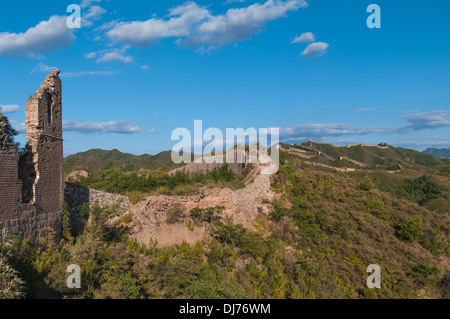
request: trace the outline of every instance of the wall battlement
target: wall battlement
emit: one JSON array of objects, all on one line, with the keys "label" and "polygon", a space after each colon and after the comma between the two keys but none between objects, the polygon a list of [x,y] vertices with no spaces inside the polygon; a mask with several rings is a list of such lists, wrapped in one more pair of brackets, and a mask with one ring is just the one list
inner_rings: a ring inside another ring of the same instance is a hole
[{"label": "wall battlement", "polygon": [[35,95],[29,98],[26,104],[25,113],[26,135],[28,139],[25,154],[20,155],[18,150],[12,139],[13,132],[6,117],[0,113],[0,230],[5,229],[12,234],[21,233],[25,237],[30,237],[34,240],[46,235],[49,227],[60,233],[63,195],[64,194],[63,171],[62,107],[62,86],[59,76],[60,70],[53,70],[51,74],[47,75]]}]

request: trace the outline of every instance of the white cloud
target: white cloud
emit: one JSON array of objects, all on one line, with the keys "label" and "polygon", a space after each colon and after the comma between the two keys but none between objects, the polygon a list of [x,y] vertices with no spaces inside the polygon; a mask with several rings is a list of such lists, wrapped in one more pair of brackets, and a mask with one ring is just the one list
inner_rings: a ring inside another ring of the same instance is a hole
[{"label": "white cloud", "polygon": [[85,57],[88,59],[92,59],[97,57],[97,56],[96,52],[93,52],[85,54]]},{"label": "white cloud", "polygon": [[107,10],[97,5],[90,7],[88,13],[83,17],[86,19],[97,19],[102,15],[107,12]]},{"label": "white cloud", "polygon": [[63,127],[64,131],[71,132],[75,132],[83,134],[105,134],[110,133],[127,134],[131,134],[136,133],[142,130],[128,121],[121,121],[99,122],[81,122],[70,120],[67,121],[63,121]]},{"label": "white cloud", "polygon": [[133,59],[129,56],[127,56],[118,51],[115,51],[111,52],[104,53],[102,57],[100,57],[97,61],[97,63],[108,62],[118,62],[129,63],[133,62]]},{"label": "white cloud", "polygon": [[184,37],[189,35],[194,25],[210,16],[209,12],[206,8],[198,6],[195,2],[185,2],[187,3],[171,9],[169,13],[170,19],[166,20],[154,18],[145,21],[121,22],[116,23],[111,30],[106,33],[107,37],[115,42],[143,46],[149,45],[158,39],[170,37]]},{"label": "white cloud", "polygon": [[314,34],[310,32],[307,32],[300,35],[301,36],[296,36],[292,42],[290,43],[300,43],[311,42],[315,41],[315,36]]},{"label": "white cloud", "polygon": [[148,70],[150,67],[147,65],[142,65],[140,68],[143,70]]},{"label": "white cloud", "polygon": [[[63,130],[66,132],[74,132],[84,134],[107,134],[111,133],[124,134],[133,134],[142,131],[141,128],[134,125],[128,121],[120,121],[98,122],[83,122],[68,120],[63,122]],[[26,133],[26,124],[13,120],[10,121],[14,129],[15,129],[20,133]]]},{"label": "white cloud", "polygon": [[21,134],[25,134],[26,132],[26,124],[23,122],[19,122],[15,120],[10,120],[10,123],[15,130]]},{"label": "white cloud", "polygon": [[55,69],[59,69],[58,67],[54,67],[48,66],[42,63],[38,63],[38,64],[31,72],[30,70],[30,74],[32,74],[38,71],[39,72],[48,73],[53,72],[51,71]]},{"label": "white cloud", "polygon": [[193,2],[187,2],[170,10],[168,19],[152,18],[146,21],[119,22],[109,25],[110,29],[105,35],[114,42],[142,46],[147,46],[162,38],[174,37],[178,39],[176,44],[183,44],[206,45],[212,47],[216,47],[247,39],[259,31],[268,22],[285,16],[288,11],[294,11],[307,6],[305,0],[267,0],[264,4],[256,3],[240,9],[230,9],[223,15],[214,15],[205,7],[201,7]]},{"label": "white cloud", "polygon": [[16,112],[20,110],[20,106],[18,105],[0,105],[0,112],[5,113],[11,113]]},{"label": "white cloud", "polygon": [[74,41],[75,37],[72,33],[71,29],[68,28],[66,24],[67,17],[53,16],[46,21],[42,21],[35,26],[30,28],[25,33],[18,33],[0,32],[0,56],[6,57],[15,56],[25,56],[34,58],[42,56],[44,54],[60,50],[69,46]]},{"label": "white cloud", "polygon": [[115,71],[79,71],[77,72],[64,72],[60,74],[60,77],[65,78],[72,78],[84,76],[109,76],[118,74],[121,72]]},{"label": "white cloud", "polygon": [[415,113],[401,117],[409,123],[398,130],[403,133],[407,133],[413,131],[424,129],[434,129],[444,127],[450,127],[450,118],[447,116],[450,111],[437,110],[433,111],[419,113]]},{"label": "white cloud", "polygon": [[82,9],[86,8],[90,6],[94,3],[98,3],[102,1],[100,0],[83,0],[80,5],[81,10]]},{"label": "white cloud", "polygon": [[341,136],[353,136],[375,134],[383,135],[388,134],[404,134],[427,129],[435,129],[447,127],[450,127],[450,118],[447,117],[448,113],[447,111],[436,110],[427,112],[417,113],[411,114],[403,117],[407,122],[405,125],[393,127],[364,127],[352,126],[344,123],[304,124],[283,128],[280,129],[280,136],[285,140],[292,140],[312,138],[318,138],[322,139]]},{"label": "white cloud", "polygon": [[226,45],[238,41],[246,40],[256,33],[260,31],[263,26],[268,22],[285,16],[288,11],[294,11],[307,6],[306,2],[302,0],[291,0],[287,1],[267,0],[264,4],[256,3],[244,8],[236,9],[229,9],[225,15],[212,16],[198,26],[197,32],[183,42],[192,43],[214,46]]},{"label": "white cloud", "polygon": [[283,128],[280,129],[280,135],[286,138],[301,137],[309,138],[320,137],[320,138],[334,136],[357,135],[362,135],[369,134],[371,131],[367,128],[350,126],[350,125],[342,123],[334,123],[318,124],[313,123],[309,124],[303,124],[291,127]]},{"label": "white cloud", "polygon": [[156,128],[153,128],[147,131],[149,133],[156,133],[157,129],[156,131]]},{"label": "white cloud", "polygon": [[357,109],[353,112],[358,113],[372,111],[375,109],[373,108],[359,108],[361,109]]},{"label": "white cloud", "polygon": [[242,3],[246,1],[247,0],[228,0],[224,2],[224,4],[229,5],[235,3]]},{"label": "white cloud", "polygon": [[412,140],[410,139],[401,139],[394,142],[392,144],[397,146],[417,149],[419,150],[423,150],[429,147],[440,148],[449,148],[450,146],[450,141],[448,138],[435,136],[431,141],[428,137],[422,138],[416,138]]},{"label": "white cloud", "polygon": [[329,44],[328,43],[320,42],[314,42],[307,46],[306,49],[300,54],[308,58],[317,57],[322,55],[325,50],[329,47]]},{"label": "white cloud", "polygon": [[94,5],[89,8],[86,14],[82,16],[82,26],[89,27],[93,25],[93,21],[98,20],[100,19],[103,14],[107,12],[107,10],[97,5]]},{"label": "white cloud", "polygon": [[[78,71],[76,72],[62,72],[60,75],[61,78],[71,78],[85,76],[109,76],[114,75],[120,73],[116,71]],[[56,67],[50,67],[44,64],[40,63],[29,73],[34,73],[38,71],[38,72],[49,73],[53,70],[56,69],[60,69]]]}]

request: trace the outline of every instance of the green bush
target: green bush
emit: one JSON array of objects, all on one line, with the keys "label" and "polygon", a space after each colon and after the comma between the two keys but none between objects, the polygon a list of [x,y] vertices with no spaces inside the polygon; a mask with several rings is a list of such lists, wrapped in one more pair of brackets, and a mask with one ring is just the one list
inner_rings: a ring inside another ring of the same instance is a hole
[{"label": "green bush", "polygon": [[12,266],[7,263],[6,258],[0,257],[0,299],[18,299],[24,297],[24,281],[20,277],[19,273]]},{"label": "green bush", "polygon": [[447,196],[445,195],[447,188],[443,185],[438,184],[432,181],[430,176],[424,175],[416,179],[406,180],[403,186],[411,201],[417,202],[421,205],[424,205],[430,201],[434,199],[440,198],[444,198]]},{"label": "green bush", "polygon": [[285,209],[283,208],[283,204],[281,200],[275,200],[272,205],[273,205],[273,209],[274,208],[270,215],[271,219],[275,221],[280,221],[282,217],[286,215],[287,213]]},{"label": "green bush", "polygon": [[214,221],[215,220],[219,220],[221,217],[225,208],[220,206],[221,207],[216,207],[204,209],[196,208],[192,209],[190,213],[190,216],[194,221],[198,222],[202,222],[204,221],[210,223]]},{"label": "green bush", "polygon": [[370,179],[364,179],[359,185],[360,189],[365,190],[363,191],[368,191],[374,188],[374,185]]},{"label": "green bush", "polygon": [[396,229],[396,233],[399,239],[412,242],[415,241],[419,241],[423,234],[423,225],[422,220],[418,217],[417,217],[413,219],[408,219],[403,222],[396,224],[394,228]]},{"label": "green bush", "polygon": [[218,240],[224,243],[230,244],[234,246],[238,246],[238,245],[242,244],[243,236],[247,231],[241,224],[237,225],[233,224],[232,220],[230,218],[226,224],[220,221],[216,221],[215,226],[213,233]]},{"label": "green bush", "polygon": [[142,200],[144,197],[142,193],[138,191],[134,190],[135,191],[126,191],[126,195],[132,204],[135,204]]},{"label": "green bush", "polygon": [[419,282],[420,283],[424,285],[427,284],[434,284],[438,282],[440,277],[441,271],[441,270],[438,266],[434,265],[424,264],[420,264],[422,265],[417,265],[412,268],[411,274],[415,277],[416,277]]},{"label": "green bush", "polygon": [[249,255],[255,258],[260,257],[264,257],[267,252],[267,247],[263,238],[260,233],[247,231],[243,235],[239,243],[239,247],[241,251],[241,253],[245,255]]},{"label": "green bush", "polygon": [[0,233],[0,299],[18,299],[24,297],[25,291],[24,282],[19,273],[9,262],[9,260],[12,255],[16,245],[14,242],[16,239],[12,240],[6,231],[2,230]]},{"label": "green bush", "polygon": [[196,281],[188,288],[189,294],[194,299],[244,299],[249,297],[243,286],[235,280],[225,281],[210,280],[202,279],[203,280]]}]

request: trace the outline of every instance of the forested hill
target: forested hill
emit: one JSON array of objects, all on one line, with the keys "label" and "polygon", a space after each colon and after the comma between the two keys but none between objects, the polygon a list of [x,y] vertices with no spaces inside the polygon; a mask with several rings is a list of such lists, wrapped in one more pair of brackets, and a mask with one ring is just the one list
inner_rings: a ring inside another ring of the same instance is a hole
[{"label": "forested hill", "polygon": [[85,170],[94,173],[109,168],[121,168],[125,171],[138,171],[142,168],[147,169],[152,169],[166,167],[171,167],[175,166],[171,159],[171,151],[166,151],[153,155],[146,154],[140,155],[135,155],[121,152],[116,149],[110,150],[92,149],[87,151],[74,154],[69,156],[64,159],[64,173],[68,174],[73,171],[78,170]]}]

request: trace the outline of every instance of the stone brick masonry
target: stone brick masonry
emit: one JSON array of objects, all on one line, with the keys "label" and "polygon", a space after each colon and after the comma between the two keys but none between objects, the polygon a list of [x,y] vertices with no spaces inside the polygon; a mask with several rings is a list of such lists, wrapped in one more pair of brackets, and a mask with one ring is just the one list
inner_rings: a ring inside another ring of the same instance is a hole
[{"label": "stone brick masonry", "polygon": [[27,152],[20,157],[17,147],[13,142],[12,137],[13,133],[5,116],[0,113],[0,230],[7,229],[11,234],[20,233],[25,237],[30,237],[34,240],[40,237],[45,236],[49,227],[54,229],[59,235],[61,227],[61,217],[64,185],[63,180],[63,150],[62,127],[62,88],[58,70],[53,70],[51,74],[47,75],[34,96],[30,97],[26,104],[26,117],[25,122],[28,141],[26,146]]}]

